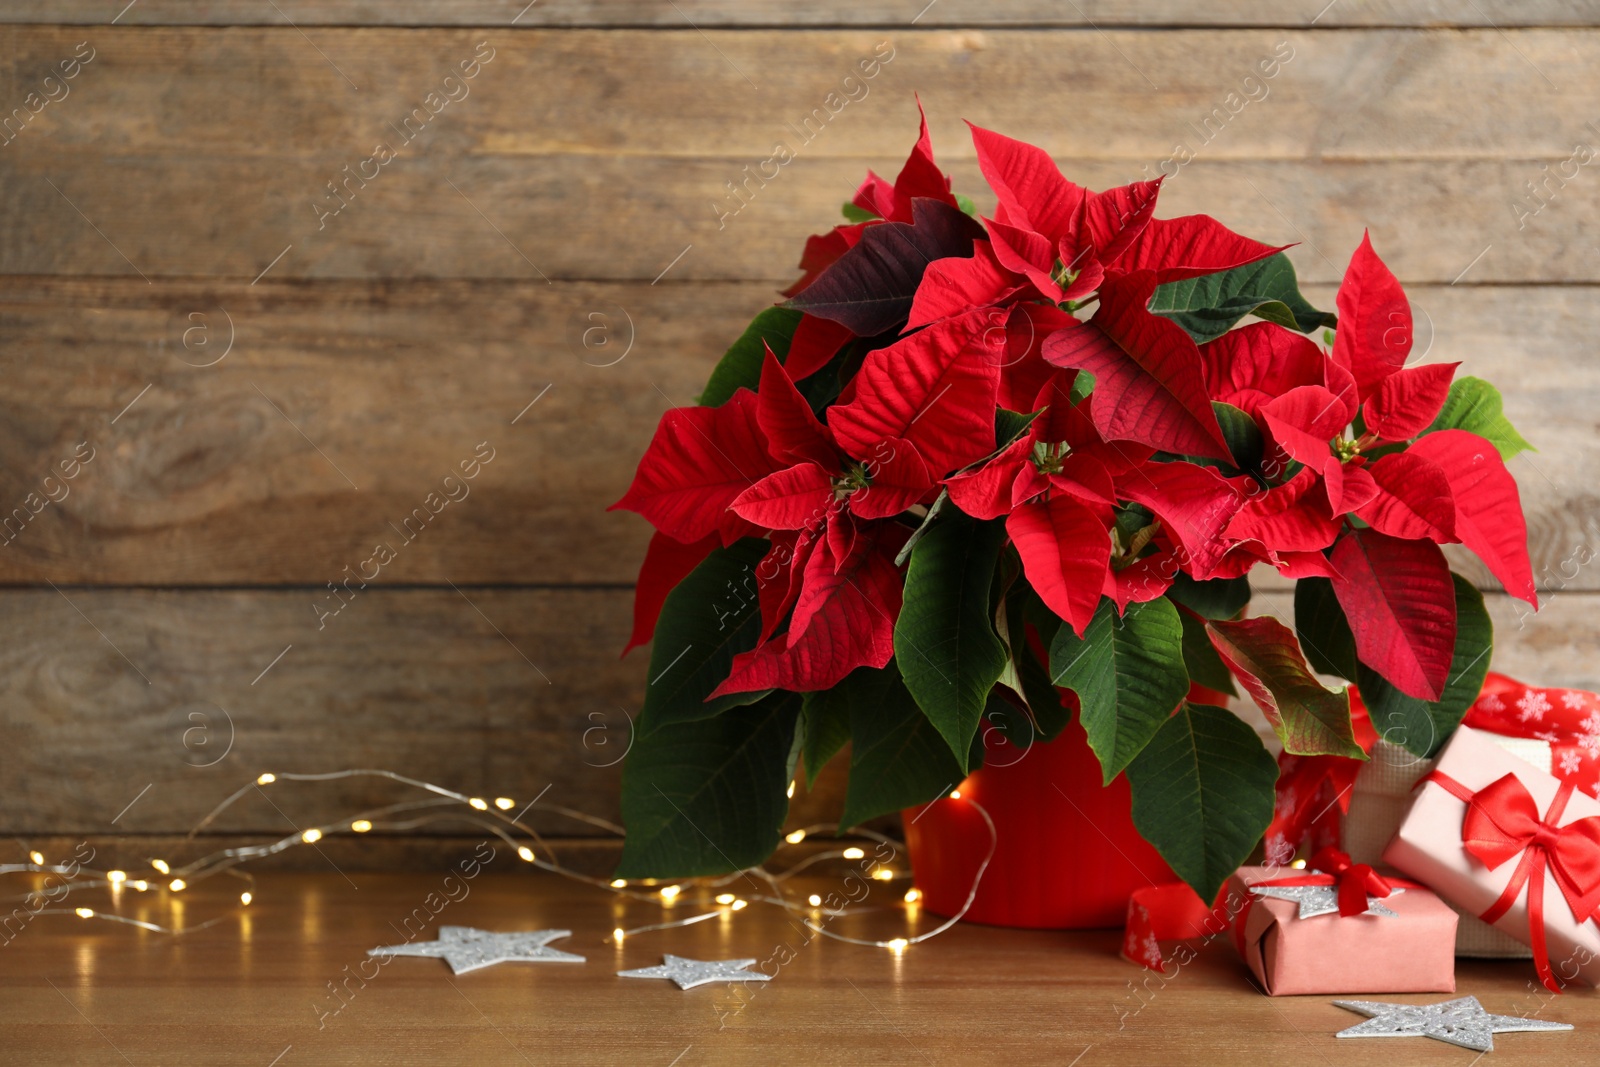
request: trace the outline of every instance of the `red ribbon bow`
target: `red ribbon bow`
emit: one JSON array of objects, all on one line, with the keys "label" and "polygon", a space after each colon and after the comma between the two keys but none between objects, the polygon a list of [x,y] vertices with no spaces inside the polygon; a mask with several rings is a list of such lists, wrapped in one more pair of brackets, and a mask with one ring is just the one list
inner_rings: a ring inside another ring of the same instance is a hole
[{"label": "red ribbon bow", "polygon": [[1386,898],[1396,889],[1394,883],[1380,875],[1370,865],[1354,863],[1349,855],[1333,847],[1324,847],[1314,854],[1309,865],[1316,870],[1333,877],[1337,886],[1337,897],[1340,916],[1347,917],[1365,914],[1368,908],[1368,897]]},{"label": "red ribbon bow", "polygon": [[1468,804],[1462,827],[1463,848],[1492,871],[1521,855],[1521,859],[1500,898],[1480,918],[1492,924],[1507,912],[1527,885],[1530,942],[1539,976],[1548,989],[1560,993],[1549,964],[1544,921],[1545,872],[1550,870],[1577,922],[1590,918],[1600,906],[1600,816],[1585,817],[1562,826],[1558,823],[1574,790],[1571,784],[1563,781],[1542,819],[1534,800],[1516,775],[1509,773],[1475,793],[1448,776],[1435,770],[1426,777]]}]

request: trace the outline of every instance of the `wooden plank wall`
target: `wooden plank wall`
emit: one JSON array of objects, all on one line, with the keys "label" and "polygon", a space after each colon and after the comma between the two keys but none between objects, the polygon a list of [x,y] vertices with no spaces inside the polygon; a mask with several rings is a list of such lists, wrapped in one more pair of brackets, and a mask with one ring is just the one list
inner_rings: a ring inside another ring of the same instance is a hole
[{"label": "wooden plank wall", "polygon": [[[942,163],[986,207],[963,117],[1045,145],[1078,180],[1100,187],[1181,164],[1163,192],[1164,214],[1205,211],[1258,238],[1287,242],[1312,296],[1324,303],[1364,225],[1411,290],[1428,354],[1503,385],[1509,413],[1541,451],[1517,459],[1548,609],[1529,618],[1496,593],[1497,667],[1555,683],[1597,685],[1600,392],[1594,339],[1600,314],[1600,180],[1587,165],[1558,183],[1546,175],[1600,136],[1600,4],[1501,0],[1269,3],[874,0],[865,3],[276,0],[61,0],[0,9],[0,214],[0,511],[38,510],[0,539],[0,830],[37,841],[126,834],[123,851],[167,847],[217,799],[260,771],[387,767],[481,794],[547,799],[615,819],[616,765],[645,684],[643,657],[618,662],[645,524],[607,513],[662,411],[693,396],[723,345],[790,278],[804,235],[827,226],[866,167],[892,174],[913,139],[920,92]],[[213,829],[249,840],[390,794],[349,781],[253,797]],[[794,129],[876,51],[881,71],[802,145]],[[399,528],[466,461],[470,491],[406,537]],[[741,202],[727,193],[784,140],[797,159]],[[399,546],[378,577],[346,599],[331,592],[382,543]],[[841,792],[836,776],[799,801],[798,820],[826,817]],[[373,840],[344,861],[382,865],[415,852]],[[552,817],[539,822],[550,833],[588,832]]]}]

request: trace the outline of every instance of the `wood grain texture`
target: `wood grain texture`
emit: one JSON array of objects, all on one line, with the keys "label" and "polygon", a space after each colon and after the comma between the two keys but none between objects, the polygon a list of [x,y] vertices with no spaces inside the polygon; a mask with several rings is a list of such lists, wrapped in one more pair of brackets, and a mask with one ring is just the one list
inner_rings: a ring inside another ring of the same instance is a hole
[{"label": "wood grain texture", "polygon": [[[33,278],[12,280],[0,296],[0,370],[9,386],[0,411],[0,521],[44,487],[43,478],[84,440],[97,450],[64,498],[0,539],[0,582],[171,585],[325,585],[371,556],[376,542],[400,542],[396,530],[483,441],[495,452],[463,500],[449,504],[383,569],[381,583],[630,584],[649,530],[636,516],[603,512],[624,490],[662,412],[696,395],[721,351],[775,294],[765,283],[618,284],[477,282],[234,284]],[[1541,451],[1513,459],[1529,520],[1537,573],[1544,588],[1600,588],[1596,567],[1574,564],[1600,553],[1600,455],[1594,448],[1600,367],[1577,356],[1590,347],[1600,291],[1590,287],[1413,286],[1420,358],[1451,362],[1504,388],[1507,413]],[[1480,584],[1493,584],[1482,568],[1458,551],[1458,564]],[[1312,286],[1309,298],[1331,307],[1332,289]]]},{"label": "wood grain texture", "polygon": [[[620,765],[645,688],[645,656],[616,659],[629,631],[627,590],[368,589],[359,592],[319,631],[315,592],[14,590],[0,600],[0,747],[9,753],[0,805],[0,828],[19,834],[185,833],[230,792],[263,771],[317,773],[360,767],[386,769],[475,795],[545,800],[617,822]],[[286,783],[247,798],[210,828],[214,831],[284,835],[416,794],[388,781],[350,779],[320,784]],[[844,791],[842,762],[813,793],[798,796],[792,817],[800,823],[838,818]],[[594,828],[535,810],[528,817],[539,832],[593,837]],[[459,834],[460,823],[443,823],[423,830]]]},{"label": "wood grain texture", "polygon": [[[745,31],[428,31],[326,29],[314,48],[293,31],[111,28],[92,34],[96,58],[4,148],[13,164],[0,173],[0,205],[16,223],[0,235],[0,272],[255,277],[391,277],[654,278],[691,245],[672,278],[777,279],[787,275],[803,235],[827,226],[868,165],[893,172],[915,133],[914,91],[923,91],[939,151],[961,187],[985,203],[961,117],[1036,140],[1096,187],[1172,170],[1179,145],[1195,154],[1170,183],[1162,205],[1171,214],[1202,210],[1265,239],[1305,242],[1297,263],[1310,278],[1332,281],[1367,225],[1405,280],[1450,282],[1471,267],[1472,281],[1596,281],[1592,244],[1600,187],[1581,169],[1522,230],[1513,202],[1593,133],[1584,124],[1600,87],[1600,33],[1547,30],[1435,32],[1125,31]],[[22,102],[85,35],[75,28],[15,27],[2,31],[13,59],[1,99]],[[485,39],[495,56],[410,142],[401,122]],[[833,116],[824,105],[860,61],[886,40],[895,57]],[[1253,104],[1235,93],[1280,43],[1294,54]],[[756,173],[781,139],[798,155],[764,185]],[[364,163],[382,142],[398,153],[389,164]],[[817,110],[808,139],[794,133]]]},{"label": "wood grain texture", "polygon": [[338,25],[442,27],[446,26],[659,27],[803,27],[884,25],[1005,27],[1015,25],[1105,28],[1125,26],[1304,27],[1440,27],[1594,26],[1600,23],[1600,6],[1585,0],[1351,0],[1329,5],[1319,2],[1286,4],[1265,0],[1242,0],[1221,6],[1192,0],[1085,0],[1067,6],[1047,0],[938,0],[877,0],[871,3],[785,3],[780,0],[684,0],[667,6],[647,0],[365,0],[142,0],[131,6],[109,0],[54,0],[48,3],[16,3],[0,10],[0,23],[159,25]]},{"label": "wood grain texture", "polygon": [[[1266,998],[1255,990],[1226,937],[1192,942],[1192,961],[1164,980],[1118,958],[1119,931],[1049,932],[960,925],[901,954],[818,938],[776,906],[755,904],[732,917],[608,943],[609,930],[660,921],[666,908],[541,876],[483,871],[470,882],[452,881],[432,923],[407,926],[416,941],[432,940],[436,923],[500,930],[564,928],[573,935],[555,946],[587,957],[584,964],[504,964],[456,977],[438,960],[400,958],[361,970],[368,949],[402,940],[400,921],[443,897],[443,866],[426,873],[355,875],[356,890],[335,874],[263,876],[253,906],[239,913],[231,885],[200,886],[182,895],[186,923],[223,913],[224,923],[176,941],[57,914],[37,917],[7,946],[0,1009],[11,1057],[26,1063],[115,1062],[181,1064],[335,1064],[638,1063],[668,1065],[1035,1063],[1208,1067],[1227,1062],[1454,1065],[1470,1058],[1462,1050],[1428,1040],[1336,1041],[1332,1035],[1360,1020],[1323,997]],[[1573,1032],[1497,1034],[1494,1064],[1591,1063],[1600,1053],[1600,1001],[1579,991],[1559,998],[1532,993],[1528,961],[1461,960],[1456,981],[1490,1011],[1573,1023]],[[685,992],[664,981],[620,979],[615,971],[658,965],[664,952],[701,959],[752,958],[776,979],[765,983],[708,985]],[[935,916],[907,914],[896,902],[906,882],[875,884],[861,913],[832,920],[830,931],[881,940],[932,928]],[[146,894],[123,910],[170,921],[168,902]],[[690,888],[668,915],[693,915],[716,890]],[[794,883],[793,897],[838,891],[839,878]],[[1435,993],[1381,998],[1419,1004],[1447,999]]]}]

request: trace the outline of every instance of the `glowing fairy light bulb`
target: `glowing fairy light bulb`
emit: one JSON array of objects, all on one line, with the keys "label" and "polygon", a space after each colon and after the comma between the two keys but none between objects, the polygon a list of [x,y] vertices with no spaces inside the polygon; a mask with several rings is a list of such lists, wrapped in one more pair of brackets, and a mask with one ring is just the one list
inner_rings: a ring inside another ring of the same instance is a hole
[{"label": "glowing fairy light bulb", "polygon": [[796,787],[796,783],[792,781],[788,785],[786,794],[788,798],[793,798]]},{"label": "glowing fairy light bulb", "polygon": [[669,885],[661,889],[659,893],[663,900],[667,902],[672,902],[677,898],[681,891],[681,886],[677,885]]},{"label": "glowing fairy light bulb", "polygon": [[886,947],[897,954],[902,952],[909,946],[909,941],[904,938],[896,938],[886,942]]},{"label": "glowing fairy light bulb", "polygon": [[822,897],[817,894],[811,894],[808,898],[808,902],[811,907],[820,907],[822,903]]},{"label": "glowing fairy light bulb", "polygon": [[86,907],[80,907],[75,909],[75,914],[81,918],[88,919],[94,917],[95,913],[93,909]]},{"label": "glowing fairy light bulb", "polygon": [[473,797],[468,802],[470,806],[476,810],[484,811],[488,809],[488,802],[481,798]]},{"label": "glowing fairy light bulb", "polygon": [[531,863],[535,861],[535,854],[532,849],[526,846],[519,846],[517,851],[519,858],[526,862]]},{"label": "glowing fairy light bulb", "polygon": [[495,807],[502,811],[506,811],[511,809],[515,803],[512,798],[502,796],[495,799],[494,802]]},{"label": "glowing fairy light bulb", "polygon": [[880,881],[889,881],[894,879],[896,875],[892,869],[880,867],[871,874],[873,878]]},{"label": "glowing fairy light bulb", "polygon": [[366,833],[372,830],[373,825],[369,820],[363,819],[359,819],[352,822],[350,826],[351,831],[358,833]]},{"label": "glowing fairy light bulb", "polygon": [[187,887],[187,883],[182,878],[172,879],[168,887],[172,892],[181,892]]},{"label": "glowing fairy light bulb", "polygon": [[912,888],[907,891],[904,897],[905,902],[909,904],[916,903],[920,900],[922,895],[918,889]]},{"label": "glowing fairy light bulb", "polygon": [[627,881],[621,878],[617,878],[612,880],[609,884],[611,888],[618,889],[625,887],[627,885]]},{"label": "glowing fairy light bulb", "polygon": [[612,933],[613,939],[618,942],[623,941],[626,935],[626,931],[619,927],[614,929]]},{"label": "glowing fairy light bulb", "polygon": [[244,906],[249,906],[253,900],[253,893],[246,891],[241,893],[240,898],[241,904]]},{"label": "glowing fairy light bulb", "polygon": [[130,882],[134,889],[140,892],[144,892],[148,890],[150,884],[146,881],[141,879]]},{"label": "glowing fairy light bulb", "polygon": [[322,832],[316,828],[311,828],[302,832],[300,836],[303,842],[309,844],[314,844],[322,838]]},{"label": "glowing fairy light bulb", "polygon": [[786,835],[785,840],[791,844],[800,844],[806,837],[806,831],[803,829],[798,829]]},{"label": "glowing fairy light bulb", "polygon": [[112,870],[107,872],[107,881],[114,885],[118,885],[124,882],[127,878],[126,872],[119,870]]},{"label": "glowing fairy light bulb", "polygon": [[730,893],[716,895],[715,900],[717,904],[726,906],[734,903],[736,899],[735,895]]},{"label": "glowing fairy light bulb", "polygon": [[167,862],[161,859],[152,859],[149,864],[158,872],[164,875],[170,873],[170,867]]},{"label": "glowing fairy light bulb", "polygon": [[856,847],[850,847],[843,850],[842,855],[846,859],[855,860],[863,858],[865,854],[863,849]]},{"label": "glowing fairy light bulb", "polygon": [[743,909],[748,906],[748,902],[742,899],[736,899],[731,906],[733,911],[738,911]]},{"label": "glowing fairy light bulb", "polygon": [[256,784],[261,785],[266,785],[271,784],[276,781],[276,777],[274,773],[267,772],[259,775],[256,780]]},{"label": "glowing fairy light bulb", "polygon": [[961,798],[961,793],[959,789],[955,790],[952,790],[948,798],[953,800]]},{"label": "glowing fairy light bulb", "polygon": [[29,851],[29,860],[36,866],[43,866],[45,863],[45,858],[40,851]]}]

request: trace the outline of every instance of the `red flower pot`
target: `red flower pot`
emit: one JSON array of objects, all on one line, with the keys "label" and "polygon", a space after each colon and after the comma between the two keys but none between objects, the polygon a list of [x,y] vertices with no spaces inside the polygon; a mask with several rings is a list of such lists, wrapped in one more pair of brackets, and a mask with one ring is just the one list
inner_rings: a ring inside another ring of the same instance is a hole
[{"label": "red flower pot", "polygon": [[1125,922],[1128,897],[1136,888],[1176,878],[1155,850],[1132,825],[1130,789],[1123,775],[1103,787],[1101,769],[1076,718],[1057,739],[1019,750],[991,732],[984,765],[958,787],[959,799],[942,798],[923,808],[905,810],[903,820],[915,881],[927,910],[950,917],[960,911],[992,838],[974,803],[982,805],[996,825],[995,853],[964,920],[982,924],[1035,928],[1119,927]]}]

